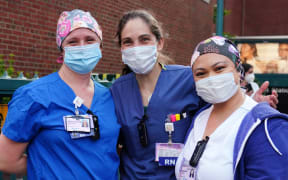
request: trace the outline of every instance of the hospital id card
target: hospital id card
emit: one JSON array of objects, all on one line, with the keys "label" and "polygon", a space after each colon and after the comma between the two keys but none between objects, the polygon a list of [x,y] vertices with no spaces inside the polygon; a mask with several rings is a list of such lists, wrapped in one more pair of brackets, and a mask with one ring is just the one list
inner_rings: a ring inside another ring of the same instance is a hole
[{"label": "hospital id card", "polygon": [[69,132],[90,132],[90,119],[91,119],[90,115],[80,115],[74,116],[75,115],[71,116],[65,116],[64,119],[66,126],[66,130]]},{"label": "hospital id card", "polygon": [[184,144],[178,143],[156,143],[155,152],[155,161],[158,162],[159,166],[175,166],[176,164],[177,159],[182,150],[184,146]]},{"label": "hospital id card", "polygon": [[[68,131],[67,128],[68,127],[67,122],[69,123],[69,120],[71,120],[71,118],[76,117],[72,115],[70,116],[65,116],[63,117],[65,130],[69,132],[70,136],[72,139],[76,139],[90,136],[94,136],[95,134],[94,130],[92,129],[94,128],[93,119],[92,120],[93,116],[91,115],[78,115],[77,117],[79,122],[77,122],[77,123],[81,122],[81,126],[85,127],[84,131]],[[87,132],[86,126],[88,126],[90,130]],[[79,117],[80,116],[83,118],[79,119]],[[75,128],[75,130],[80,130],[76,128]],[[86,120],[88,119],[89,119],[87,123]],[[70,129],[68,130],[71,130],[71,126]],[[68,118],[68,122],[67,120]],[[82,119],[82,123],[81,121]]]},{"label": "hospital id card", "polygon": [[193,168],[193,167],[189,165],[189,161],[184,158],[183,157],[181,164],[179,173],[177,177],[178,180],[195,180],[196,178],[196,168]]}]

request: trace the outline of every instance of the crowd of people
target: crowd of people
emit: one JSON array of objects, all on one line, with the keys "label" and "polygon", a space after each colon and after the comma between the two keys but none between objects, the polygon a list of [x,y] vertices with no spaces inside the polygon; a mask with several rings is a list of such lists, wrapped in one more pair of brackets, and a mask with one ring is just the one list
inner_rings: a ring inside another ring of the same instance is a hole
[{"label": "crowd of people", "polygon": [[244,72],[239,51],[234,44],[226,38],[215,36],[200,42],[193,53],[190,66],[170,64],[178,60],[171,60],[162,53],[165,39],[161,25],[152,14],[144,10],[134,10],[124,13],[119,22],[116,33],[124,67],[122,76],[115,81],[109,90],[90,78],[91,72],[102,57],[102,30],[94,17],[88,12],[76,10],[62,12],[57,25],[56,41],[61,55],[57,60],[64,61],[59,71],[43,77],[16,90],[9,105],[6,120],[0,138],[0,171],[22,175],[27,175],[28,179],[119,179],[153,179],[158,180],[183,179],[284,179],[288,177],[288,145],[286,139],[288,132],[288,116],[275,110],[278,101],[276,92],[266,96],[262,95],[268,84],[264,83],[259,89],[253,89],[253,95],[249,97],[242,88],[242,82],[246,85],[254,81],[250,67]]}]

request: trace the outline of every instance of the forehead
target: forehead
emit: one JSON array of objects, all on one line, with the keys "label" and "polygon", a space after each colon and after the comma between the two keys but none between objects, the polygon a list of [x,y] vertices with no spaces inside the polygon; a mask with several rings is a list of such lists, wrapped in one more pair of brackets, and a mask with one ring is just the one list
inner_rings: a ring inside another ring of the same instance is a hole
[{"label": "forehead", "polygon": [[250,49],[251,49],[251,46],[249,44],[245,44],[245,43],[241,45],[241,48]]},{"label": "forehead", "polygon": [[83,38],[87,36],[96,37],[98,37],[95,32],[92,31],[87,28],[79,28],[74,30],[64,39],[79,38]]},{"label": "forehead", "polygon": [[287,48],[288,48],[288,44],[281,44],[280,43],[279,48],[284,48],[282,49]]},{"label": "forehead", "polygon": [[203,55],[202,55],[198,57],[193,65],[193,69],[200,68],[206,68],[215,65],[217,63],[223,62],[224,63],[229,65],[234,66],[234,63],[227,57],[226,56],[214,53],[208,53]]},{"label": "forehead", "polygon": [[129,20],[124,27],[121,33],[122,38],[124,38],[131,37],[129,38],[137,37],[144,34],[152,34],[152,33],[149,26],[145,21],[140,18],[135,18],[130,20]]}]

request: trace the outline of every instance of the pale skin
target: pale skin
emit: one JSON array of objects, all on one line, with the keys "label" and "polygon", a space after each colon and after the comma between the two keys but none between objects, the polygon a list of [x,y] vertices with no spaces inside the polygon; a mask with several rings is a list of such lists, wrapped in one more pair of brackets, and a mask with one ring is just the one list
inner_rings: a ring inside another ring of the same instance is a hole
[{"label": "pale skin", "polygon": [[[27,157],[24,153],[29,143],[23,143],[15,142],[9,139],[2,133],[0,136],[0,171],[8,173],[19,174],[26,174],[27,164]],[[89,108],[90,108],[93,99],[94,91],[94,84],[90,77],[92,72],[85,74],[79,74],[73,71],[66,66],[64,62],[58,73],[62,80],[68,85],[69,85],[75,94],[80,97],[84,100],[84,105]],[[71,32],[65,39],[62,43],[62,48],[68,46],[81,46],[96,43],[96,42],[101,43],[100,38],[93,32],[88,29],[84,28],[80,28]],[[63,49],[62,54],[65,59],[65,53]]]},{"label": "pale skin", "polygon": [[[151,31],[148,25],[143,20],[139,18],[135,18],[128,21],[126,25],[124,27],[121,33],[121,50],[138,46],[157,45],[157,49],[158,51],[162,50],[164,44],[164,40],[163,39],[157,40],[156,37]],[[154,91],[158,78],[161,72],[161,66],[157,63],[156,63],[152,70],[152,71],[147,74],[136,74],[136,77],[142,98],[142,102],[144,106],[148,106],[149,102],[148,100],[152,95]]]},{"label": "pale skin", "polygon": [[210,136],[233,112],[243,104],[245,97],[241,91],[240,86],[240,73],[236,69],[232,61],[225,56],[213,53],[210,53],[199,56],[193,65],[192,69],[194,78],[196,82],[202,79],[213,76],[232,72],[234,76],[235,83],[238,85],[238,89],[236,93],[228,100],[224,102],[220,103],[214,104],[213,109],[208,120],[203,137]]}]

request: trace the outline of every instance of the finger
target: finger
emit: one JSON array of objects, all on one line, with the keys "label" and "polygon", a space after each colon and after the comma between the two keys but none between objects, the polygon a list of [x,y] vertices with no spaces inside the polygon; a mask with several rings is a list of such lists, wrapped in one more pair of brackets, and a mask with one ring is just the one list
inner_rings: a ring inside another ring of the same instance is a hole
[{"label": "finger", "polygon": [[277,96],[275,97],[278,98],[278,94],[277,91],[273,90],[272,91],[271,95]]},{"label": "finger", "polygon": [[269,85],[269,81],[265,81],[261,86],[257,92],[257,93],[262,94],[263,94],[263,92],[267,89]]},{"label": "finger", "polygon": [[273,95],[271,95],[271,99],[273,102],[274,103],[277,105],[279,102],[278,97],[277,97]]},{"label": "finger", "polygon": [[277,96],[271,95],[269,97],[269,105],[274,108],[276,109],[277,108],[278,100],[276,97]]}]

